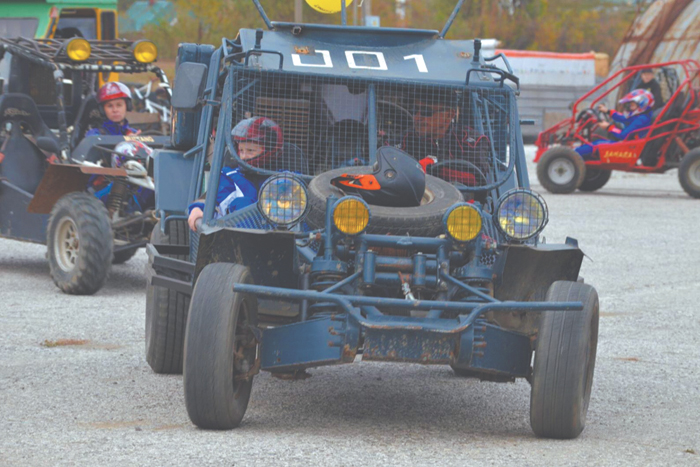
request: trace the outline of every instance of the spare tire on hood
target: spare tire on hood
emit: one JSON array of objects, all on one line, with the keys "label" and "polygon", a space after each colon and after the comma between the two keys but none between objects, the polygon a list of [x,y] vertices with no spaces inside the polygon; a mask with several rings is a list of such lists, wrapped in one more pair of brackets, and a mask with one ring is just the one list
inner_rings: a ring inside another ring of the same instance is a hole
[{"label": "spare tire on hood", "polygon": [[[436,177],[426,175],[425,182],[425,192],[420,206],[414,207],[387,207],[370,205],[370,222],[367,229],[367,233],[433,237],[445,232],[441,221],[447,212],[454,204],[464,201],[458,189],[451,184]],[[359,174],[371,172],[372,167],[346,167],[328,171],[317,176],[310,182],[308,191],[309,205],[309,211],[306,221],[312,229],[320,229],[325,227],[325,213],[326,199],[332,195],[339,198],[347,195],[343,191],[331,184],[331,180],[344,174]]]}]

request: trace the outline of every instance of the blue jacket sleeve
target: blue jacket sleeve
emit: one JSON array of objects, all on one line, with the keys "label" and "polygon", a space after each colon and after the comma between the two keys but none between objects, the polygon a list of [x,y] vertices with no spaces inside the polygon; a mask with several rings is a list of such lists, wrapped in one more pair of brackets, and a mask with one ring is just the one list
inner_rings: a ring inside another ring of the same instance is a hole
[{"label": "blue jacket sleeve", "polygon": [[219,189],[217,193],[217,211],[220,217],[257,202],[257,187],[242,174],[239,169],[232,169],[225,166],[220,176]]},{"label": "blue jacket sleeve", "polygon": [[[239,169],[232,169],[228,167],[224,167],[221,172],[219,182],[219,186],[216,198],[216,205],[215,218],[220,218],[239,209],[246,207],[257,202],[257,198],[258,188],[241,173]],[[188,215],[195,208],[199,208],[204,211],[205,203],[201,200],[197,200],[188,206]]]},{"label": "blue jacket sleeve", "polygon": [[648,127],[651,123],[651,119],[648,113],[640,114],[632,117],[626,118],[622,115],[616,112],[612,114],[614,120],[625,124],[625,128],[621,130],[615,127],[610,127],[609,132],[613,134],[618,140],[623,140],[633,133],[641,137],[645,136],[646,132],[639,132],[638,130]]}]

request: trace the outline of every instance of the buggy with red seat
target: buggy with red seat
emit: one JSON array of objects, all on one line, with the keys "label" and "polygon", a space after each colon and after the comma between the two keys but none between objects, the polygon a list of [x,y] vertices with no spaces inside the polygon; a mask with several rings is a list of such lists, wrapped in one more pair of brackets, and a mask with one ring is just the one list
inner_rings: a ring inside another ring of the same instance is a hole
[{"label": "buggy with red seat", "polygon": [[[677,167],[681,186],[692,197],[700,199],[700,64],[694,60],[684,60],[658,64],[633,66],[621,69],[577,100],[572,107],[572,116],[540,133],[536,141],[537,151],[535,160],[538,164],[537,173],[541,186],[553,193],[570,193],[578,189],[582,191],[594,191],[604,186],[610,178],[612,170],[639,173],[662,173]],[[665,93],[665,104],[652,112],[651,125],[633,132],[625,140],[605,143],[599,141],[609,139],[606,132],[599,127],[600,121],[607,121],[608,115],[598,109],[598,105],[619,97],[636,88],[642,71],[652,69]],[[574,149],[586,144],[593,145],[593,153],[584,160]]]}]

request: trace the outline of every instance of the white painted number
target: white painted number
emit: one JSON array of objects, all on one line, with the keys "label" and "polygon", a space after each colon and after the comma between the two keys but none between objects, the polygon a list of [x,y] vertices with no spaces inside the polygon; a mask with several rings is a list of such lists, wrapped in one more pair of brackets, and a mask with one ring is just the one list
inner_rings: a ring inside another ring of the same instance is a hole
[{"label": "white painted number", "polygon": [[315,67],[332,68],[333,66],[329,50],[321,50],[317,49],[316,52],[320,54],[323,58],[323,64],[305,64],[301,62],[301,55],[294,53],[292,55],[292,61],[294,66],[303,67]]},{"label": "white painted number", "polygon": [[[360,51],[345,51],[346,60],[349,68],[354,69],[364,69],[386,71],[388,69],[386,60],[382,52]],[[317,50],[316,51],[323,59],[323,63],[302,63],[302,59],[301,55],[295,53],[291,54],[293,65],[299,67],[310,67],[333,68],[333,64],[329,50]],[[428,73],[428,69],[422,54],[414,54],[414,55],[404,56],[403,60],[414,60],[419,72],[424,73]],[[378,65],[357,65],[355,57],[359,55],[371,56],[376,58]]]},{"label": "white painted number", "polygon": [[416,55],[413,55],[405,56],[404,59],[405,60],[415,59],[417,67],[420,73],[427,73],[428,71],[425,61],[422,55],[420,54],[414,54]]},{"label": "white painted number", "polygon": [[[388,69],[383,53],[379,52],[355,51],[345,51],[346,58],[349,68],[356,69],[386,70]],[[372,66],[356,65],[355,60],[355,54],[362,55],[370,55],[376,57],[379,65],[377,66]]]}]

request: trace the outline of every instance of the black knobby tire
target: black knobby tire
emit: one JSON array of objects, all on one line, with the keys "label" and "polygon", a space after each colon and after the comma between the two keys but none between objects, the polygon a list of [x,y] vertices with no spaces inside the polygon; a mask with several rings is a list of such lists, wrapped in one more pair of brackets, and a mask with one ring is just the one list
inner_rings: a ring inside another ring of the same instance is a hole
[{"label": "black knobby tire", "polygon": [[[426,194],[425,198],[428,202],[416,207],[396,207],[370,206],[371,216],[367,232],[377,234],[387,234],[431,237],[444,233],[442,220],[446,212],[456,203],[463,201],[461,193],[450,183],[433,176],[426,175]],[[325,225],[326,198],[333,195],[339,198],[346,196],[342,191],[330,184],[330,180],[345,173],[353,174],[364,173],[371,169],[367,167],[348,167],[328,171],[315,177],[309,185],[308,195],[310,208],[307,218],[307,222],[312,229],[322,229]]]},{"label": "black knobby tire", "polygon": [[129,248],[131,249],[126,249],[114,252],[113,255],[112,264],[122,264],[126,262],[132,258],[138,250],[138,248]]},{"label": "black knobby tire", "polygon": [[682,187],[687,194],[694,198],[700,198],[700,148],[695,148],[688,152],[682,159],[678,171],[679,181]]},{"label": "black knobby tire", "polygon": [[589,285],[578,282],[560,281],[553,283],[547,294],[546,301],[581,301],[585,308],[581,311],[559,311],[543,312],[536,345],[532,381],[530,416],[531,427],[537,436],[550,438],[567,439],[575,438],[584,430],[590,398],[595,364],[598,334],[599,310],[598,295],[594,288]]},{"label": "black knobby tire", "polygon": [[598,169],[587,165],[586,169],[584,179],[578,189],[587,192],[593,192],[603,187],[609,180],[612,172],[610,170]]},{"label": "black knobby tire", "polygon": [[82,192],[74,192],[66,195],[59,199],[52,209],[47,230],[47,245],[50,270],[54,283],[65,293],[79,295],[92,295],[103,286],[111,267],[113,246],[113,233],[106,208],[95,196]]},{"label": "black knobby tire", "polygon": [[581,157],[572,149],[564,146],[556,146],[546,151],[542,156],[537,165],[537,176],[540,183],[545,189],[552,193],[559,194],[566,194],[574,192],[581,184],[584,180],[586,169],[585,163]]},{"label": "black knobby tire", "polygon": [[[181,374],[183,366],[183,353],[185,329],[190,300],[188,295],[162,287],[150,285],[150,281],[155,272],[151,264],[146,265],[147,287],[145,336],[146,352],[146,359],[149,365],[155,373],[164,374]],[[180,245],[189,245],[189,230],[185,220],[174,220],[169,222],[167,235],[161,232],[160,223],[156,224],[151,234],[151,244]],[[175,259],[188,260],[188,255],[164,255]]]},{"label": "black knobby tire", "polygon": [[[257,301],[254,296],[241,294],[233,291],[233,285],[237,283],[253,283],[248,269],[240,265],[227,263],[214,263],[206,266],[199,275],[193,294],[188,318],[185,345],[184,371],[183,382],[187,412],[192,422],[200,428],[209,429],[232,429],[239,425],[246,411],[252,387],[252,376],[245,380],[235,378],[253,367],[256,356],[256,346],[248,327],[257,325]],[[236,352],[246,357],[242,359],[235,357]]]}]

